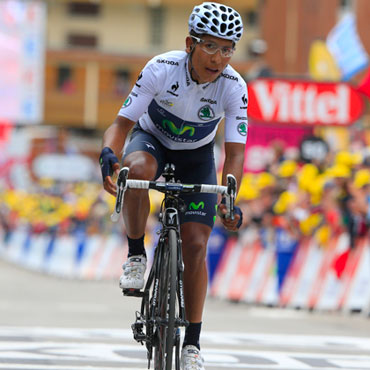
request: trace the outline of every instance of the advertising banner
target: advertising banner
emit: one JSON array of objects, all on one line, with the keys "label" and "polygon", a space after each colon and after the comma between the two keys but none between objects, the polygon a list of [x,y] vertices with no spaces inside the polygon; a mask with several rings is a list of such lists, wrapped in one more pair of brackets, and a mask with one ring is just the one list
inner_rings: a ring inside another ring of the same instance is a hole
[{"label": "advertising banner", "polygon": [[37,123],[41,122],[43,118],[43,95],[45,42],[46,6],[45,2],[39,1],[1,0],[0,6],[0,119],[22,124]]},{"label": "advertising banner", "polygon": [[248,87],[250,104],[248,108],[248,115],[254,121],[259,122],[272,123],[277,125],[324,126],[339,126],[344,127],[350,125],[360,118],[364,108],[364,104],[362,96],[351,85],[344,83],[324,83],[307,81],[274,79],[258,79],[249,83]]}]

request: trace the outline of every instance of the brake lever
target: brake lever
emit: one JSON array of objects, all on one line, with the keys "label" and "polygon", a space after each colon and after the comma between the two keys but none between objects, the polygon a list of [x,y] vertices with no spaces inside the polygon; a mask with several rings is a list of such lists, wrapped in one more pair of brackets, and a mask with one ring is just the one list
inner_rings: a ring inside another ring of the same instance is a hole
[{"label": "brake lever", "polygon": [[228,212],[226,216],[226,217],[232,219],[230,220],[234,220],[235,214],[235,206],[234,208],[236,193],[236,179],[233,175],[229,174],[227,176],[227,192],[228,196],[226,198],[226,205]]},{"label": "brake lever", "polygon": [[127,180],[129,169],[128,167],[125,167],[120,170],[117,180],[117,195],[115,204],[115,208],[113,214],[111,215],[111,219],[113,222],[117,222],[122,209],[124,198],[124,193],[127,188]]}]

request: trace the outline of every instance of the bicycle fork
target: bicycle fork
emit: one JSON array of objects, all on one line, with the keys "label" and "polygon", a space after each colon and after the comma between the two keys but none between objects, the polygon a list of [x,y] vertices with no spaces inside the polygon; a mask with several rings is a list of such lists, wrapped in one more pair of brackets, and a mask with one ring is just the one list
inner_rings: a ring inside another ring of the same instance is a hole
[{"label": "bicycle fork", "polygon": [[[142,345],[146,344],[147,349],[148,369],[150,368],[150,363],[152,359],[152,348],[156,345],[155,340],[155,330],[158,325],[168,326],[168,322],[162,319],[160,323],[158,322],[158,318],[155,317],[155,310],[158,298],[158,294],[159,278],[158,274],[154,274],[148,277],[148,281],[144,291],[142,293],[142,300],[141,311],[136,311],[136,317],[135,322],[131,326],[134,339]],[[176,349],[176,354],[175,358],[179,360],[180,346],[180,327],[187,327],[189,323],[185,318],[185,305],[183,281],[183,276],[184,266],[182,260],[181,239],[178,237],[177,260],[178,267],[177,272],[177,288],[176,286],[178,300],[179,314],[175,321],[175,325],[174,336],[175,336],[174,345]],[[152,296],[150,299],[150,287],[153,283]],[[160,258],[155,258],[155,263],[159,263]],[[160,271],[159,266],[156,266],[156,271]],[[159,248],[163,248],[164,244],[160,244]],[[179,369],[179,364],[176,364],[176,369]],[[160,242],[164,243],[163,237]]]}]

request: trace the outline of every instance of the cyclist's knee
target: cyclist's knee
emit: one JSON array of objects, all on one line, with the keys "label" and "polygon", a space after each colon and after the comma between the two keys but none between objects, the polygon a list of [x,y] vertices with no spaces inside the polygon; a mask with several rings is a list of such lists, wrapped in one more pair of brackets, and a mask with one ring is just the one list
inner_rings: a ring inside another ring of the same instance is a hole
[{"label": "cyclist's knee", "polygon": [[154,179],[157,169],[157,163],[154,157],[148,153],[144,152],[133,152],[128,155],[124,160],[123,165],[129,167],[129,178],[141,180],[150,180]]},{"label": "cyclist's knee", "polygon": [[[182,230],[182,239],[184,260],[188,258],[192,260],[197,259],[200,261],[204,261],[206,257],[207,244],[209,236],[209,232],[207,226],[201,224],[199,228],[195,223],[190,226],[190,222],[189,225],[184,224]],[[204,228],[201,227],[204,226]]]}]

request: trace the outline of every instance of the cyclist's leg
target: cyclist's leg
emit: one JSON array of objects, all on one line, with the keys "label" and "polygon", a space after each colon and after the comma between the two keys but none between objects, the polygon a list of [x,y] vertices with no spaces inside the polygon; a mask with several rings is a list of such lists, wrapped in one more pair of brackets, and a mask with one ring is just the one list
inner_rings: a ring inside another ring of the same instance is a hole
[{"label": "cyclist's leg", "polygon": [[[203,309],[207,289],[208,279],[206,260],[206,253],[207,243],[213,226],[216,211],[217,197],[215,194],[191,194],[182,196],[186,206],[186,211],[180,215],[181,223],[181,234],[183,245],[183,256],[185,268],[184,273],[184,286],[186,317],[190,324],[186,330],[184,345],[196,345],[199,349],[199,340]],[[209,144],[204,147],[188,152],[186,156],[182,155],[182,158],[175,162],[178,172],[175,176],[183,182],[188,183],[204,183],[213,184],[217,183],[213,154],[213,144]]]},{"label": "cyclist's leg", "polygon": [[[129,178],[144,180],[152,180],[158,178],[162,171],[164,165],[161,144],[154,137],[135,126],[130,142],[125,150],[123,158],[123,166],[129,167]],[[135,189],[125,191],[123,211],[123,216],[127,234],[129,238],[134,239],[140,238],[144,235],[147,219],[149,214],[150,206],[148,191]]]},{"label": "cyclist's leg", "polygon": [[[123,267],[123,273],[120,279],[120,286],[124,292],[131,289],[142,289],[144,285],[144,276],[146,268],[146,256],[144,244],[144,240],[145,228],[150,208],[150,204],[148,191],[144,190],[136,190],[130,189],[125,192],[123,210],[123,217],[126,228],[128,243],[128,258]],[[130,142],[125,150],[123,161],[123,166],[129,167],[129,178],[148,180],[156,179],[162,171],[162,154],[161,144],[154,137],[135,126]]]},{"label": "cyclist's leg", "polygon": [[195,222],[186,222],[181,227],[181,234],[183,246],[184,274],[184,288],[186,315],[187,320],[191,323],[200,323],[202,320],[203,309],[207,290],[208,278],[206,259],[207,243],[212,229],[207,225]]}]

